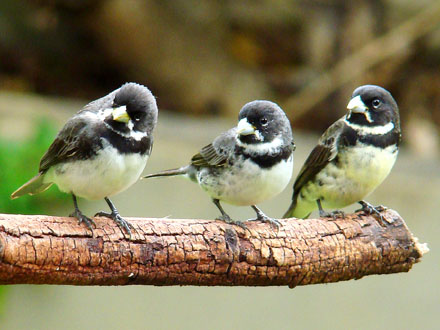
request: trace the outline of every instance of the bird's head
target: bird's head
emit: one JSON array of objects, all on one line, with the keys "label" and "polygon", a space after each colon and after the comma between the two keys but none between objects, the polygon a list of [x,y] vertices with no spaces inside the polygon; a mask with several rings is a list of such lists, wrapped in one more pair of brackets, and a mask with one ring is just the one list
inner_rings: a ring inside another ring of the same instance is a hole
[{"label": "bird's head", "polygon": [[243,144],[248,144],[269,143],[278,138],[289,143],[292,139],[292,135],[290,123],[283,110],[275,103],[268,101],[257,101],[259,100],[250,102],[243,106],[239,114],[237,129],[237,139]]},{"label": "bird's head", "polygon": [[112,120],[114,125],[118,126],[122,131],[125,128],[136,132],[151,132],[157,123],[158,111],[155,98],[147,87],[134,83],[126,83],[116,92],[113,100],[111,116],[110,120]]},{"label": "bird's head", "polygon": [[394,125],[396,128],[399,124],[399,112],[397,104],[393,97],[388,91],[381,87],[373,85],[364,85],[354,90],[352,97],[347,106],[348,112],[346,116],[347,121],[353,124],[372,127],[377,126]]}]

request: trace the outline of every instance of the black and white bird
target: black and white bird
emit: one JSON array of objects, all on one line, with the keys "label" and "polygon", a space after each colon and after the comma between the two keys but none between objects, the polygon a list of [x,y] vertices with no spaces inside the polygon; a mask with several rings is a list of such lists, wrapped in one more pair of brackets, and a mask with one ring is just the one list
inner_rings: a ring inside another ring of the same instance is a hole
[{"label": "black and white bird", "polygon": [[246,227],[242,222],[232,220],[220,205],[220,201],[239,206],[251,206],[255,211],[258,217],[250,220],[259,220],[279,226],[280,222],[267,216],[255,205],[261,202],[272,198],[284,190],[292,175],[294,143],[289,120],[283,111],[277,104],[267,101],[253,101],[245,105],[240,111],[237,126],[225,132],[219,136],[210,144],[201,149],[199,153],[192,157],[190,165],[149,175],[144,178],[181,175],[186,177],[199,184],[201,188],[211,196],[212,200],[221,213],[220,220]]},{"label": "black and white bird", "polygon": [[105,199],[112,213],[99,212],[95,216],[103,216],[112,218],[119,226],[131,234],[129,223],[121,217],[109,197],[126,189],[137,181],[145,167],[152,149],[153,141],[152,134],[157,122],[158,111],[155,98],[147,87],[134,83],[127,83],[118,89],[103,97],[88,104],[68,121],[61,130],[41,160],[38,174],[10,195],[13,199],[26,194],[32,195],[44,191],[55,183],[61,191],[72,194],[75,211],[71,215],[87,225],[91,229],[94,221],[83,214],[78,208],[77,197],[81,197],[92,200]]},{"label": "black and white bird", "polygon": [[349,205],[358,202],[362,205],[362,210],[369,214],[374,213],[379,214],[379,211],[363,199],[382,183],[390,172],[396,160],[401,139],[401,133],[398,106],[390,93],[382,87],[371,85],[365,85],[355,89],[347,106],[348,113],[328,128],[320,138],[317,146],[313,149],[302,168],[294,184],[292,202],[284,217],[307,218],[313,210],[319,209],[320,217],[334,216],[342,211],[327,213],[324,209],[338,209]]}]

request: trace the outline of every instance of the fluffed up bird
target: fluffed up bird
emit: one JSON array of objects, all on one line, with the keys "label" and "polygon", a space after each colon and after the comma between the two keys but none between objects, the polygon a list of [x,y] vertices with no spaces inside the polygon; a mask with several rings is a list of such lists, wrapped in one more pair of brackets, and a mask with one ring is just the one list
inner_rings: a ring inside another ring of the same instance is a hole
[{"label": "fluffed up bird", "polygon": [[112,213],[99,212],[94,216],[103,216],[111,218],[131,235],[130,229],[131,225],[124,219],[120,215],[109,197],[125,190],[137,181],[145,167],[152,149],[153,141],[152,134],[157,122],[158,111],[155,98],[147,87],[134,83],[127,83],[118,89],[103,97],[88,104],[68,121],[61,130],[41,160],[38,174],[10,195],[13,199],[26,194],[32,195],[44,191],[55,183],[61,191],[71,194],[73,198],[74,211],[71,215],[87,225],[91,229],[94,221],[79,210],[76,197],[81,197],[92,200],[105,199]]},{"label": "fluffed up bird", "polygon": [[292,202],[284,217],[307,218],[313,210],[318,209],[321,217],[334,216],[342,211],[327,212],[323,209],[338,209],[349,205],[358,202],[362,205],[362,210],[369,214],[375,213],[379,215],[379,211],[363,199],[382,183],[390,172],[396,160],[401,139],[399,112],[397,104],[390,93],[382,87],[371,85],[365,85],[355,89],[347,106],[348,113],[328,128],[320,138],[317,146],[313,149],[302,168],[294,184]]},{"label": "fluffed up bird", "polygon": [[213,202],[221,212],[219,220],[245,227],[242,222],[232,220],[222,207],[220,201],[239,206],[251,206],[257,214],[256,219],[279,226],[280,222],[264,214],[256,205],[277,195],[286,187],[292,175],[294,143],[289,120],[283,111],[277,104],[267,101],[254,101],[244,105],[239,114],[237,126],[225,132],[219,136],[210,144],[201,149],[199,153],[192,157],[190,165],[149,175],[144,178],[181,175],[186,177],[199,184],[201,188],[211,196]]}]

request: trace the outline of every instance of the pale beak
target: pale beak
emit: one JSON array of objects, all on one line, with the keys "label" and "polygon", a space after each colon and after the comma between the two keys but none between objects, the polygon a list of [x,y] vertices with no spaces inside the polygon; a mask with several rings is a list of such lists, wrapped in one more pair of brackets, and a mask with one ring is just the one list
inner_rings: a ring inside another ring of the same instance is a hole
[{"label": "pale beak", "polygon": [[128,123],[130,119],[130,118],[126,110],[126,106],[119,106],[121,107],[114,108],[112,112],[113,121],[114,120],[119,122]]},{"label": "pale beak", "polygon": [[347,109],[352,112],[355,113],[365,113],[368,109],[368,108],[364,103],[361,98],[360,95],[358,95],[350,100],[347,106]]},{"label": "pale beak", "polygon": [[248,135],[255,134],[256,128],[248,122],[246,118],[244,118],[240,120],[237,126],[237,131],[238,135]]}]

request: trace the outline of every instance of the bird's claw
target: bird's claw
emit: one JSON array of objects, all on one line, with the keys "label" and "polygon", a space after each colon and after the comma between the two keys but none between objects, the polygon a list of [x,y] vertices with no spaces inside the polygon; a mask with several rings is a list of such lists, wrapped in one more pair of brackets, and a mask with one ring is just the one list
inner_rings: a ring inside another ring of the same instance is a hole
[{"label": "bird's claw", "polygon": [[255,218],[246,220],[249,221],[260,221],[266,223],[268,223],[274,226],[278,229],[281,227],[281,223],[276,219],[271,218],[265,215],[260,215]]},{"label": "bird's claw", "polygon": [[248,229],[244,222],[239,221],[231,219],[227,214],[225,214],[216,218],[216,220],[218,220],[226,222],[228,224],[236,225],[243,229],[248,230]]},{"label": "bird's claw", "polygon": [[121,229],[125,230],[131,238],[132,234],[130,228],[134,230],[134,226],[123,218],[121,217],[119,213],[114,212],[110,213],[101,211],[95,214],[95,217],[105,217],[113,219]]},{"label": "bird's claw", "polygon": [[78,209],[76,209],[76,210],[68,216],[73,217],[77,219],[79,223],[84,223],[93,233],[93,230],[92,225],[96,227],[94,220],[86,216]]},{"label": "bird's claw", "polygon": [[382,226],[386,226],[386,223],[384,218],[381,212],[385,211],[387,209],[385,206],[381,205],[375,207],[371,204],[365,201],[360,201],[359,204],[363,207],[359,209],[354,212],[359,212],[361,211],[368,215],[376,215],[378,218],[379,222]]},{"label": "bird's claw", "polygon": [[333,218],[331,219],[336,220],[340,217],[344,219],[345,217],[345,212],[344,212],[341,210],[335,210],[331,212],[323,211],[325,210],[320,210],[319,212],[319,216],[322,218]]}]

